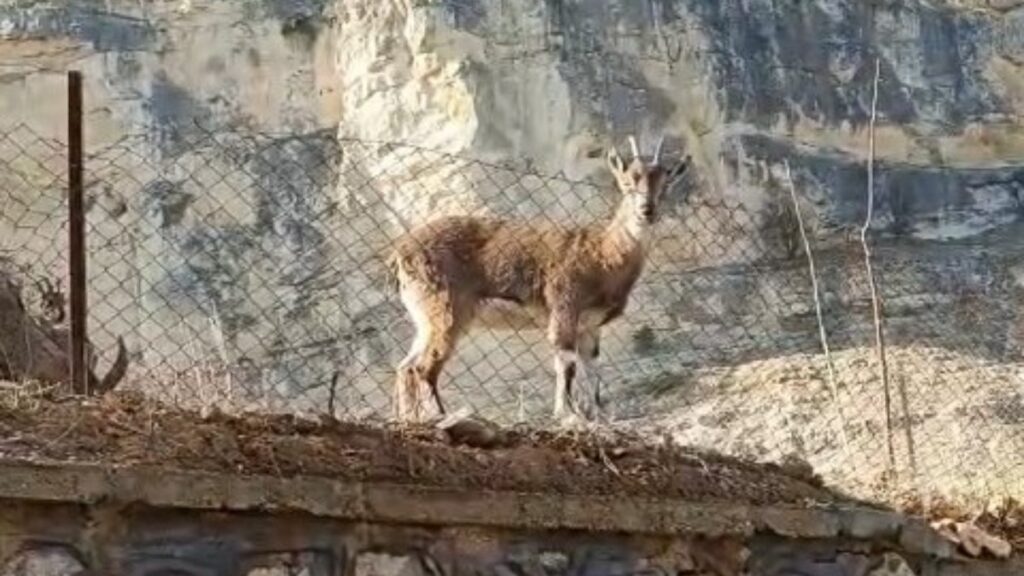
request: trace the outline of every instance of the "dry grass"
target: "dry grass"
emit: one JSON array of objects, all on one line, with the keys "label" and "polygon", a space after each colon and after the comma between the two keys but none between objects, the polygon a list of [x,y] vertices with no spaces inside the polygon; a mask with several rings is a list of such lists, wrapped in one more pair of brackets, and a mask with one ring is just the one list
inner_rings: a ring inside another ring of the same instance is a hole
[{"label": "dry grass", "polygon": [[455,444],[437,427],[386,427],[299,418],[291,415],[201,413],[161,404],[132,393],[112,393],[96,400],[54,396],[17,409],[0,407],[0,460],[67,461],[167,467],[283,476],[309,475],[343,479],[558,494],[628,495],[677,498],[706,502],[815,505],[846,499],[822,487],[817,480],[774,465],[763,465],[672,445],[654,445],[639,436],[622,432],[507,430],[496,447],[484,450]]},{"label": "dry grass", "polygon": [[[682,445],[688,435],[678,428],[666,438],[667,426],[631,431],[629,424],[589,432],[510,429],[498,448],[483,450],[454,445],[442,431],[428,427],[397,428],[384,424],[341,423],[327,416],[313,417],[266,413],[251,406],[247,410],[215,393],[206,397],[215,404],[186,407],[157,402],[136,392],[118,392],[96,400],[65,396],[59,387],[28,383],[0,383],[0,459],[91,462],[157,466],[290,476],[300,474],[375,481],[410,482],[456,487],[563,493],[671,496],[694,500],[762,504],[785,503],[817,503],[847,499],[822,487],[822,479],[798,458],[778,458],[785,464],[753,463]],[[1017,549],[1024,547],[1024,507],[1020,500],[991,489],[991,479],[966,491],[932,490],[927,482],[911,488],[897,486],[884,474],[887,461],[883,450],[877,450],[874,460],[820,470],[829,482],[855,496],[927,518],[969,521],[1006,538]],[[814,363],[789,362],[789,369],[758,367],[766,394],[777,385],[792,386],[794,381],[813,381]],[[698,446],[711,444],[735,451],[736,445],[703,434]],[[878,421],[872,440],[876,448],[883,439],[884,429]],[[853,359],[841,353],[836,360],[841,374]],[[731,427],[733,440],[750,433],[749,427]],[[985,472],[972,465],[970,469],[980,483]],[[851,394],[855,383],[842,382],[843,394]],[[238,408],[234,415],[224,414],[221,406]],[[815,423],[803,421],[809,438]],[[838,441],[832,443],[833,457],[841,451]],[[827,449],[811,461],[827,457]],[[947,459],[956,452],[942,451]]]}]

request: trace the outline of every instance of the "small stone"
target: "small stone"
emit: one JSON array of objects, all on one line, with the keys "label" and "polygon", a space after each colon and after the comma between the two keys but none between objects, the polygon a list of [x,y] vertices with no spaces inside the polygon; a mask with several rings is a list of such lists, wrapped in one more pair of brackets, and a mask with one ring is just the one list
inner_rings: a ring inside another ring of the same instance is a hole
[{"label": "small stone", "polygon": [[949,541],[956,545],[966,554],[973,557],[980,557],[987,551],[994,557],[1002,559],[1008,558],[1012,552],[1012,547],[1006,540],[990,534],[974,524],[960,522],[956,522],[950,519],[943,519],[933,523],[932,527],[941,535]]},{"label": "small stone", "polygon": [[319,555],[322,553],[302,552],[300,553],[263,553],[255,554],[248,559],[251,566],[244,571],[245,576],[310,576],[321,573],[330,563],[333,558]]},{"label": "small stone", "polygon": [[865,540],[886,539],[895,537],[899,532],[901,525],[901,517],[895,513],[879,510],[859,509],[853,510],[843,516],[842,525],[842,532],[853,538]]},{"label": "small stone", "polygon": [[916,576],[912,569],[910,568],[905,559],[898,555],[890,552],[884,554],[882,564],[867,574],[867,576]]},{"label": "small stone", "polygon": [[473,416],[466,410],[461,410],[446,417],[436,424],[436,427],[444,431],[452,443],[479,448],[491,448],[499,445],[505,440],[501,429],[495,424],[479,417]]},{"label": "small stone", "polygon": [[835,537],[840,531],[840,522],[836,515],[805,510],[797,510],[786,508],[766,508],[760,512],[760,520],[772,532],[781,536],[796,538],[828,538]]},{"label": "small stone", "polygon": [[570,563],[567,555],[560,552],[541,552],[538,557],[538,561],[547,576],[556,576],[568,573]]},{"label": "small stone", "polygon": [[785,474],[819,485],[823,483],[821,477],[815,473],[813,466],[805,459],[795,454],[789,453],[782,458],[778,464]]},{"label": "small stone", "polygon": [[43,546],[22,551],[11,558],[0,568],[0,575],[5,576],[84,576],[89,572],[72,550],[61,546]]},{"label": "small stone", "polygon": [[945,520],[936,521],[931,524],[932,528],[946,539],[958,546],[962,543],[956,531],[955,522],[949,519],[943,519]]},{"label": "small stone", "polygon": [[869,558],[862,554],[858,554],[843,552],[836,557],[836,564],[843,570],[842,574],[857,575],[864,575],[868,573],[868,569],[871,563]]},{"label": "small stone", "polygon": [[917,519],[907,519],[900,532],[899,543],[908,553],[917,554],[922,554],[941,559],[948,559],[954,557],[956,546],[925,522]]},{"label": "small stone", "polygon": [[417,555],[395,555],[384,553],[375,553],[363,552],[356,557],[354,576],[429,576],[424,569],[424,564]]},{"label": "small stone", "polygon": [[1012,552],[1012,547],[1006,540],[991,534],[974,525],[960,523],[958,526],[958,531],[962,539],[965,543],[969,541],[974,543],[980,551],[986,550],[996,558],[1004,559],[1009,557]]}]

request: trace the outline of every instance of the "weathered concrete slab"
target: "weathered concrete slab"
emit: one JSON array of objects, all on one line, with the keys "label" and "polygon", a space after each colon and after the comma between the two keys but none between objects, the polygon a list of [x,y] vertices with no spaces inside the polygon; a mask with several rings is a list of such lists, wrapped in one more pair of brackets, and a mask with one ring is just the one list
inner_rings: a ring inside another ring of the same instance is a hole
[{"label": "weathered concrete slab", "polygon": [[825,538],[840,537],[897,542],[901,536],[924,553],[948,559],[954,552],[923,520],[906,517],[894,512],[864,507],[837,507],[805,508],[778,506],[764,507],[623,497],[545,495],[487,491],[477,493],[411,485],[352,483],[320,478],[278,478],[270,476],[241,476],[191,471],[176,471],[75,464],[1,463],[0,468],[0,498],[85,504],[115,503],[204,510],[299,512],[342,520],[445,526],[457,525],[529,529],[562,529],[664,535],[693,534],[710,537],[751,535],[760,531],[794,538]]},{"label": "weathered concrete slab", "polygon": [[1019,574],[1021,562],[979,562],[958,557],[952,546],[921,520],[889,511],[858,506],[756,506],[650,498],[569,496],[492,491],[454,490],[405,484],[363,483],[312,477],[283,477],[69,463],[0,462],[0,574],[155,574],[175,570],[184,574],[432,575],[473,573],[554,576],[573,574],[791,574],[861,576],[872,574]]}]

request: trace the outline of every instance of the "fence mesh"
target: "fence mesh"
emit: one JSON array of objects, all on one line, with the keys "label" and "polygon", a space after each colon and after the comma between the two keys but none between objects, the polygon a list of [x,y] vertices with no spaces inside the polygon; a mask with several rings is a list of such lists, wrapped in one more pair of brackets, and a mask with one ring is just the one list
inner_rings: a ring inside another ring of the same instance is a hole
[{"label": "fence mesh", "polygon": [[[602,330],[599,357],[589,377],[601,382],[611,420],[654,433],[667,430],[682,442],[758,459],[805,458],[831,481],[859,492],[893,484],[891,457],[902,488],[981,496],[1024,495],[1024,368],[1013,259],[990,245],[874,241],[874,264],[883,310],[890,389],[881,379],[870,285],[859,240],[829,228],[828,217],[800,195],[801,174],[794,173],[797,204],[793,205],[782,166],[766,174],[764,193],[753,197],[716,192],[689,180],[667,192],[642,274],[623,317]],[[601,222],[613,213],[621,198],[608,177],[585,181],[399,144],[339,139],[333,131],[283,136],[237,132],[210,132],[198,129],[131,137],[86,153],[89,332],[103,372],[120,336],[130,351],[129,371],[118,389],[138,390],[159,400],[187,407],[330,414],[341,419],[391,418],[396,367],[412,346],[414,326],[389,281],[386,258],[396,237],[437,214],[498,216],[566,226]],[[0,253],[7,278],[21,284],[25,307],[40,322],[61,321],[53,294],[66,285],[66,147],[19,125],[0,131]],[[482,326],[461,339],[439,382],[448,409],[464,407],[505,424],[550,425],[554,393],[553,353],[543,329],[504,330]],[[796,206],[808,225],[820,310],[796,218]],[[893,420],[886,423],[887,396]]]}]

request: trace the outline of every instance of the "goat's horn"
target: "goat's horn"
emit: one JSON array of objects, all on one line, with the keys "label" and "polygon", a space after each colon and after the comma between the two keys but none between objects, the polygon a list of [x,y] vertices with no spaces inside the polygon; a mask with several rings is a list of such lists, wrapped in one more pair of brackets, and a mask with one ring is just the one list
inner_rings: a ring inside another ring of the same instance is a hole
[{"label": "goat's horn", "polygon": [[659,139],[654,153],[653,160],[653,164],[657,165],[659,162],[661,152],[664,141],[664,134]]},{"label": "goat's horn", "polygon": [[640,159],[640,154],[638,146],[636,140],[634,136],[629,136],[629,142],[635,159]]}]

